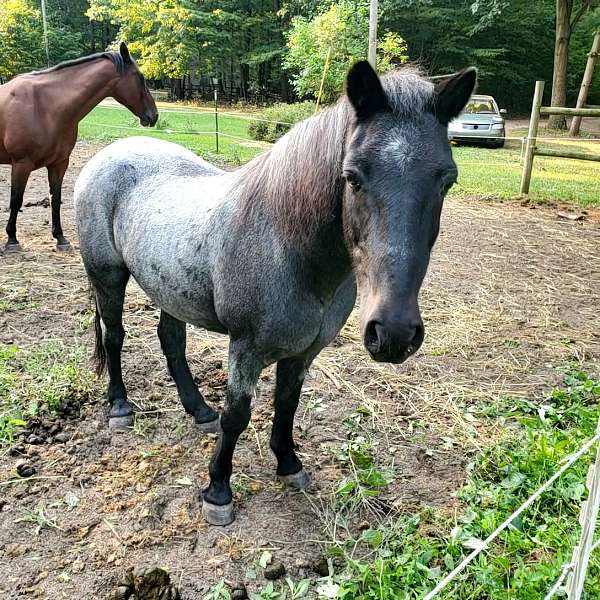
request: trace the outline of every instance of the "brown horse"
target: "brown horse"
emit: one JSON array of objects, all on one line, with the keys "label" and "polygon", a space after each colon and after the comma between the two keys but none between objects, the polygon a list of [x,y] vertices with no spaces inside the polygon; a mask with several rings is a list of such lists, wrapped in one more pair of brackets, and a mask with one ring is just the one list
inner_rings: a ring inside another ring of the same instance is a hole
[{"label": "brown horse", "polygon": [[153,126],[158,118],[156,104],[148,90],[143,76],[129,53],[126,45],[122,42],[119,53],[108,52],[96,54],[61,63],[49,69],[18,76],[0,88],[0,163],[12,165],[10,203],[10,214],[6,229],[8,237],[6,250],[20,250],[16,234],[16,222],[29,176],[32,171],[43,167],[47,167],[52,211],[52,233],[60,251],[71,247],[63,234],[60,217],[61,193],[63,178],[68,166],[70,156],[77,139],[79,121],[84,117],[103,99],[111,96],[139,117],[142,126]]}]

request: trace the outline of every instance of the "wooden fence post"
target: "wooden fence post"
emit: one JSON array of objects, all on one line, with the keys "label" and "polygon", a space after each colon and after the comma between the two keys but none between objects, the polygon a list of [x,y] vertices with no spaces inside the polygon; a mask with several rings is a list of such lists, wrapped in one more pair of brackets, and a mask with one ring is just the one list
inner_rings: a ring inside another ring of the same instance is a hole
[{"label": "wooden fence post", "polygon": [[545,82],[543,81],[536,81],[527,141],[520,190],[520,194],[528,194],[530,185],[531,174],[533,163],[534,151],[538,129],[542,100]]},{"label": "wooden fence post", "polygon": [[[576,105],[576,108],[583,108],[586,103],[589,90],[592,80],[597,59],[600,52],[600,29],[595,34],[591,50],[589,54]],[[572,136],[578,136],[579,134],[582,117],[580,116],[574,116],[571,122],[569,134]]]},{"label": "wooden fence post", "polygon": [[[600,443],[597,449],[595,462],[589,467],[586,483],[589,491],[587,500],[583,503],[580,516],[581,534],[579,543],[574,549],[572,563],[574,567],[567,585],[568,600],[580,600],[582,596],[589,560],[592,549],[600,504]],[[600,431],[600,421],[597,429]]]}]

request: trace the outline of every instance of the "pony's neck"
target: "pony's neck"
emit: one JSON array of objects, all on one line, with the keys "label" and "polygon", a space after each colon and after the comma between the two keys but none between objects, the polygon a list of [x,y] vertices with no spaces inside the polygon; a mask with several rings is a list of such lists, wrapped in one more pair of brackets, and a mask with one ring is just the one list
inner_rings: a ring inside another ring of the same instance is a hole
[{"label": "pony's neck", "polygon": [[322,270],[321,275],[335,285],[335,272],[343,278],[347,277],[352,266],[344,240],[342,217],[342,203],[344,184],[341,176],[347,132],[350,124],[350,107],[346,100],[342,100],[333,107],[298,124],[272,147],[270,151],[254,160],[241,170],[239,182],[242,222],[253,214],[255,219],[266,218],[272,222],[276,233],[284,245],[305,255],[308,261]]},{"label": "pony's neck", "polygon": [[48,73],[50,85],[57,91],[56,99],[58,110],[67,114],[77,122],[84,118],[102,100],[112,95],[114,88],[120,77],[112,62],[108,60],[99,58],[97,60],[63,69],[59,71]]}]

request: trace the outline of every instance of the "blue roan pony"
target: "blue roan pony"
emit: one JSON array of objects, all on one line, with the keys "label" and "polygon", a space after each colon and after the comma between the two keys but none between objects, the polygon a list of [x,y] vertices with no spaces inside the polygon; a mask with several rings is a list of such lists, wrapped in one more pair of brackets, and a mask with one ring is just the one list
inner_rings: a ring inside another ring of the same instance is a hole
[{"label": "blue roan pony", "polygon": [[[203,512],[209,523],[225,525],[234,519],[230,481],[235,444],[249,423],[251,398],[262,369],[277,362],[274,420],[270,445],[277,458],[277,474],[284,482],[303,490],[309,480],[294,450],[293,420],[305,374],[313,359],[339,332],[354,306],[358,281],[362,294],[361,328],[366,349],[376,361],[401,363],[419,348],[425,335],[417,298],[438,232],[443,200],[458,174],[447,138],[447,123],[461,112],[475,87],[476,71],[468,68],[435,86],[412,68],[403,68],[379,78],[367,62],[358,62],[347,74],[347,95],[334,106],[296,126],[269,150],[232,174],[222,171],[175,144],[143,137],[120,140],[99,152],[81,172],[74,191],[82,257],[96,296],[96,353],[99,369],[108,365],[111,426],[130,426],[133,414],[122,378],[120,357],[124,336],[122,314],[126,284],[131,274],[161,310],[158,335],[184,408],[204,430],[222,430],[210,468],[210,484],[203,494]],[[194,383],[185,357],[186,323],[230,336],[227,399],[221,417],[206,404]]]}]

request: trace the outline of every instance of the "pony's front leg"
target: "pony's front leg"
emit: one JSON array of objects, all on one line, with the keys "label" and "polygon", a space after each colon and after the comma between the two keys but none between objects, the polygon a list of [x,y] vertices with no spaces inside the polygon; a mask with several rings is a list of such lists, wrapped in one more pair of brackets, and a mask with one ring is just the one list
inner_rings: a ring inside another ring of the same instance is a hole
[{"label": "pony's front leg", "polygon": [[293,438],[293,426],[295,413],[298,406],[300,395],[306,372],[312,360],[304,357],[296,357],[280,360],[277,364],[277,370],[275,400],[275,409],[270,446],[277,459],[277,474],[281,481],[292,487],[302,490],[306,489],[310,482],[309,478],[295,452],[295,446]]},{"label": "pony's front leg", "polygon": [[209,468],[210,484],[203,494],[202,512],[207,521],[214,525],[226,525],[234,521],[234,515],[230,479],[232,472],[232,460],[235,447],[239,437],[246,428],[250,420],[250,407],[256,384],[263,366],[261,362],[248,344],[231,341],[229,353],[229,367],[227,397],[221,419],[221,433]]}]

